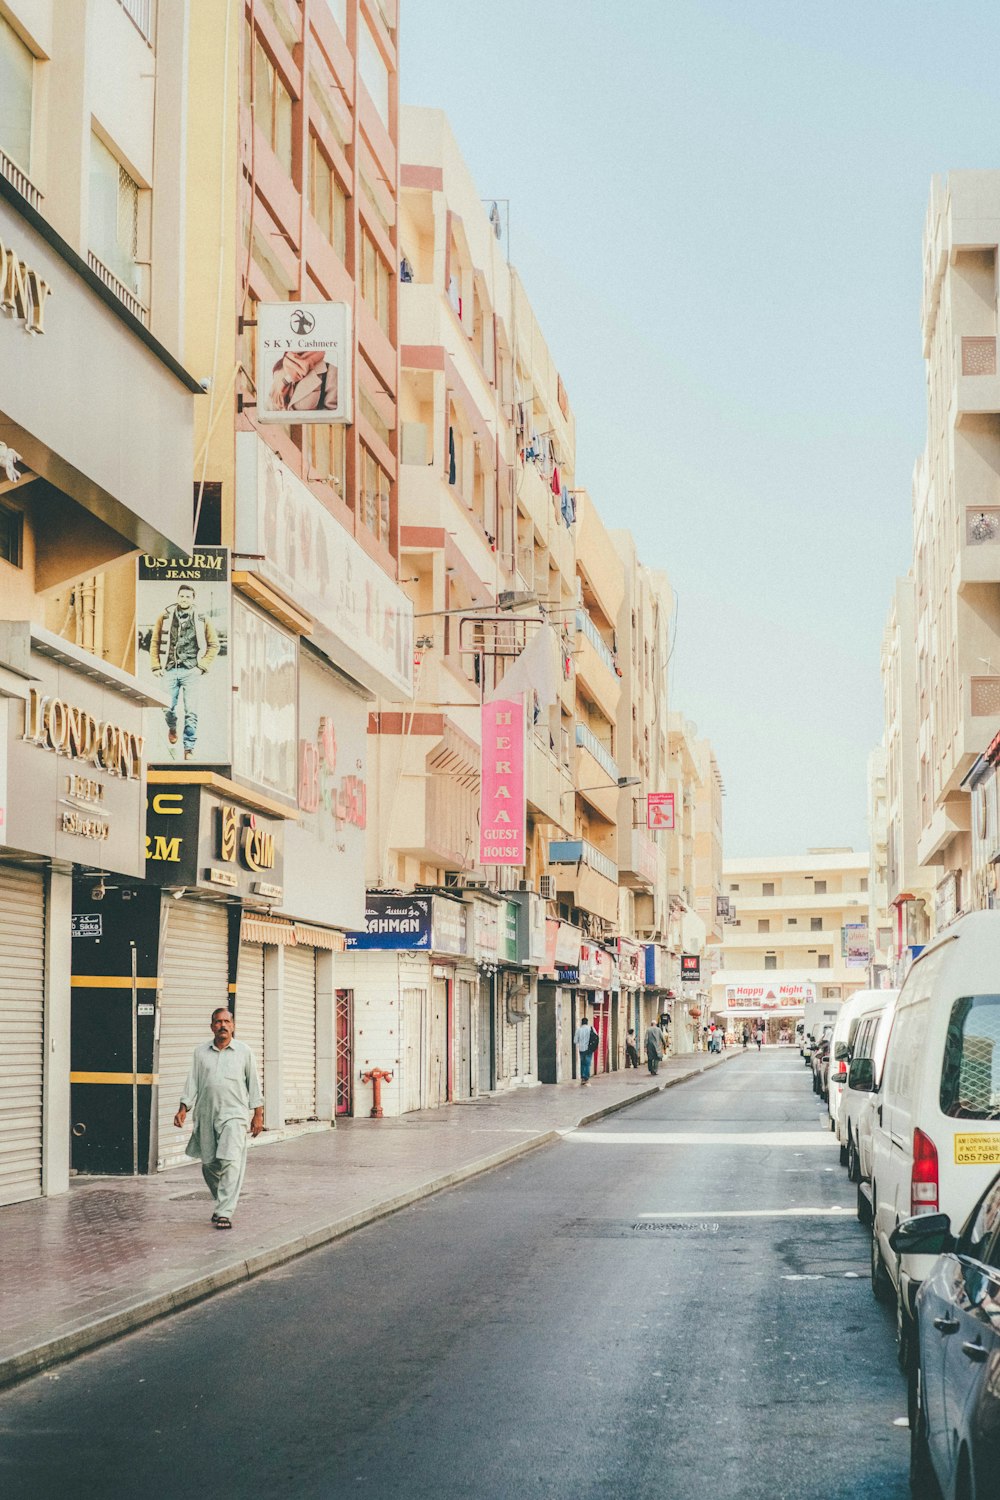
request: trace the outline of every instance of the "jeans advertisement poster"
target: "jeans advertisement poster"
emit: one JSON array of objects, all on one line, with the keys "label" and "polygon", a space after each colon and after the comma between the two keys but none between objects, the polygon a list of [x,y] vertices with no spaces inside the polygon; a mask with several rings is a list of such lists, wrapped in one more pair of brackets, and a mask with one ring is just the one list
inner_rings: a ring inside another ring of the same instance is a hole
[{"label": "jeans advertisement poster", "polygon": [[187,558],[161,558],[142,554],[137,561],[136,614],[136,676],[169,699],[164,709],[147,712],[147,754],[150,765],[187,762],[199,765],[225,765],[230,762],[231,668],[231,605],[228,549],[203,546]]}]

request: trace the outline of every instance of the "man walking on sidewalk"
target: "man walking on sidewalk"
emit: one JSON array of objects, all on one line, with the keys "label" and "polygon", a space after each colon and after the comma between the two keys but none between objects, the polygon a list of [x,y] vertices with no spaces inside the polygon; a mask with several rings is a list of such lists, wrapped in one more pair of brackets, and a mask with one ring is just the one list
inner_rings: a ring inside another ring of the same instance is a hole
[{"label": "man walking on sidewalk", "polygon": [[662,1030],[655,1022],[651,1022],[645,1034],[644,1041],[649,1072],[651,1076],[655,1076],[664,1054],[664,1040]]},{"label": "man walking on sidewalk", "polygon": [[231,1011],[221,1007],[212,1013],[211,1026],[214,1040],[195,1048],[190,1072],[173,1125],[182,1129],[189,1109],[195,1108],[194,1127],[185,1152],[191,1159],[201,1159],[203,1175],[217,1206],[211,1220],[217,1229],[230,1229],[245,1174],[248,1133],[256,1138],[263,1129],[263,1099],[256,1062],[250,1047],[234,1038],[235,1023]]},{"label": "man walking on sidewalk", "polygon": [[574,1036],[574,1042],[579,1054],[580,1079],[582,1085],[587,1084],[590,1078],[593,1056],[596,1049],[596,1042],[597,1034],[584,1013],[581,1017],[581,1022]]}]

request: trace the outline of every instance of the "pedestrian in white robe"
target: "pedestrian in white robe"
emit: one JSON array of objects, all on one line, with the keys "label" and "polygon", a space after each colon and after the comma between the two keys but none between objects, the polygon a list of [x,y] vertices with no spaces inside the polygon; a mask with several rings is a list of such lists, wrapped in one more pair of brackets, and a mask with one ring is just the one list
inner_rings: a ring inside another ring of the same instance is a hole
[{"label": "pedestrian in white robe", "polygon": [[245,1174],[248,1135],[255,1137],[263,1131],[263,1097],[252,1049],[234,1037],[235,1021],[229,1009],[218,1008],[211,1017],[213,1041],[196,1047],[174,1124],[182,1129],[189,1110],[194,1109],[193,1129],[185,1154],[202,1162],[203,1176],[217,1206],[211,1220],[217,1229],[230,1229]]}]

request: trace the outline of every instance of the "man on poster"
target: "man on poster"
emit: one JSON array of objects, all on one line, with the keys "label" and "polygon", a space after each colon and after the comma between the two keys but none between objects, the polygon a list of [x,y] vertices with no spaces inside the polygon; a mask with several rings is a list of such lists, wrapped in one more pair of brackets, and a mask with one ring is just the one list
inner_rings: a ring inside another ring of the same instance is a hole
[{"label": "man on poster", "polygon": [[198,726],[199,684],[218,655],[220,646],[218,634],[210,619],[196,610],[195,591],[190,582],[179,585],[176,601],[160,613],[154,624],[149,643],[150,663],[154,675],[163,678],[168,688],[169,702],[164,711],[171,756],[175,758],[178,738],[178,708],[183,697],[182,747],[185,761],[193,758]]}]

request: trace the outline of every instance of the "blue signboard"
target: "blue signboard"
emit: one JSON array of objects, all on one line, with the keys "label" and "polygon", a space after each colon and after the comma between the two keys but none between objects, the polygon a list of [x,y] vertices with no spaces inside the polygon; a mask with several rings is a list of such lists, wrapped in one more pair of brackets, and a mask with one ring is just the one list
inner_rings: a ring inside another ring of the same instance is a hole
[{"label": "blue signboard", "polygon": [[432,903],[430,896],[411,896],[369,891],[366,896],[365,931],[346,935],[347,950],[431,950]]}]

